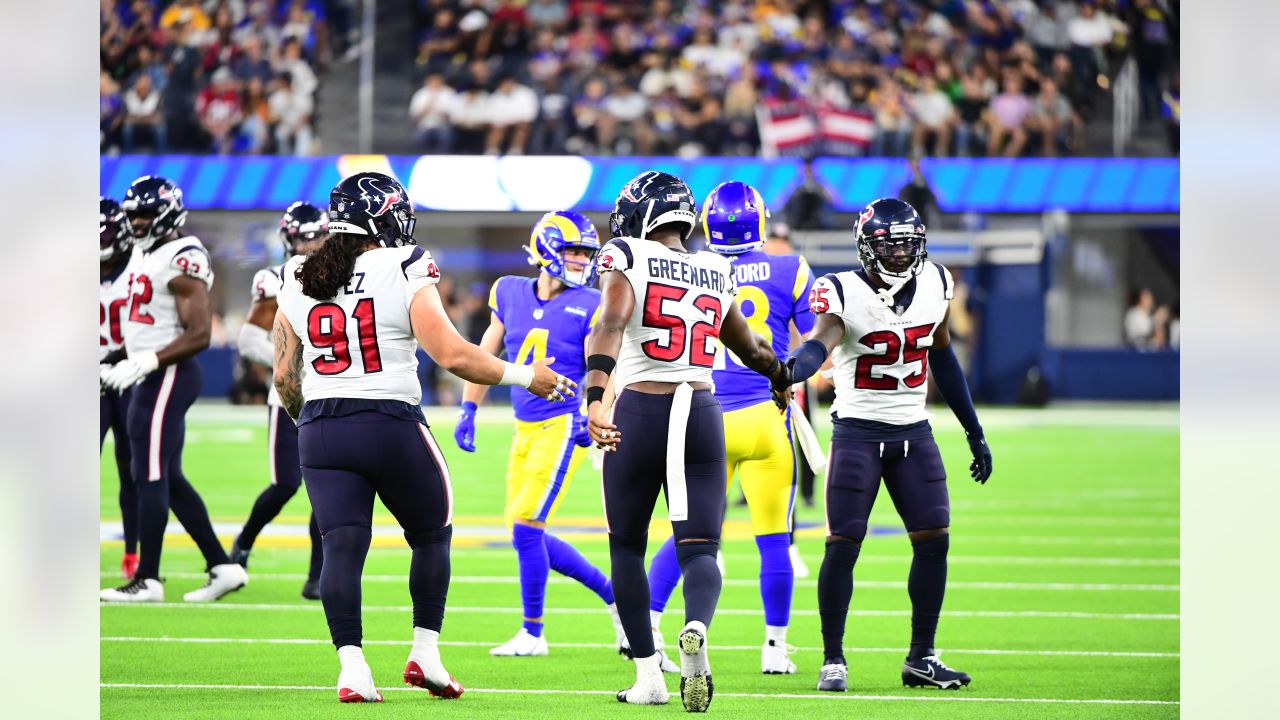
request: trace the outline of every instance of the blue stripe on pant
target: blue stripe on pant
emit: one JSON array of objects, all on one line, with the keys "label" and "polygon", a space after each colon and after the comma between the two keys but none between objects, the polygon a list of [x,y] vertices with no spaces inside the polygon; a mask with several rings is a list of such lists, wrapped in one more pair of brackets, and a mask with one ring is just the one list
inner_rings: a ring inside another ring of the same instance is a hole
[{"label": "blue stripe on pant", "polygon": [[577,446],[573,438],[573,422],[566,422],[566,437],[562,442],[562,446],[554,469],[552,479],[542,500],[539,504],[539,509],[536,517],[538,521],[545,522],[556,501],[568,473],[572,458]]}]

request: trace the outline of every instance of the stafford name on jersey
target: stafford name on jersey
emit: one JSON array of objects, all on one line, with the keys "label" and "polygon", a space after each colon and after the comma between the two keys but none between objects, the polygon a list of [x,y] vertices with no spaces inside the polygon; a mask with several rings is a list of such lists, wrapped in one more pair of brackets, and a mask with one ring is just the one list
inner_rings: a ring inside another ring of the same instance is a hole
[{"label": "stafford name on jersey", "polygon": [[649,257],[648,262],[648,268],[649,276],[653,279],[663,279],[703,288],[716,293],[723,293],[726,289],[726,276],[722,273],[706,268],[698,267],[679,260],[654,257]]}]

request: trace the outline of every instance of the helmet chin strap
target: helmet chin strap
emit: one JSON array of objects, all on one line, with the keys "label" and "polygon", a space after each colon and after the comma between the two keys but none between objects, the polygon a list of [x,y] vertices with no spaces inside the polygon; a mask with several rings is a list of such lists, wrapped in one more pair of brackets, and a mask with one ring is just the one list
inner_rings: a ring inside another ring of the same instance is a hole
[{"label": "helmet chin strap", "polygon": [[[876,297],[884,307],[889,308],[893,307],[895,295],[917,274],[916,267],[911,267],[902,278],[897,278],[892,275],[887,276],[895,281],[887,288],[881,288],[876,290]],[[877,265],[882,269],[876,273],[882,281],[886,280],[886,274],[883,270],[883,264],[877,261]]]}]

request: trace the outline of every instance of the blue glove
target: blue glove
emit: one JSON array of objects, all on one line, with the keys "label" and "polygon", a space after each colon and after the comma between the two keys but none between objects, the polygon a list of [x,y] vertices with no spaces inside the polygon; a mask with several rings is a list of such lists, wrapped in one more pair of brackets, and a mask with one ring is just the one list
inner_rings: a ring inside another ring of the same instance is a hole
[{"label": "blue glove", "polygon": [[475,418],[477,407],[475,402],[463,401],[458,416],[454,434],[455,441],[459,448],[467,452],[475,452]]},{"label": "blue glove", "polygon": [[576,445],[580,447],[591,447],[594,443],[588,431],[588,419],[586,415],[579,413],[574,413],[571,417],[571,422],[573,426],[573,439]]}]

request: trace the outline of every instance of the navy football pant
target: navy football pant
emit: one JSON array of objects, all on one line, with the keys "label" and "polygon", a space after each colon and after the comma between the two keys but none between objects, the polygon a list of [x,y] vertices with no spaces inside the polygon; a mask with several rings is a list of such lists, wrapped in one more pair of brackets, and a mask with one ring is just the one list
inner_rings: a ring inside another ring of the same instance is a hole
[{"label": "navy football pant", "polygon": [[[648,529],[659,493],[667,491],[666,474],[667,441],[673,395],[623,391],[613,407],[613,422],[622,436],[616,451],[604,454],[603,493],[612,564],[611,575],[618,611],[634,657],[647,657],[655,653],[648,614],[650,595],[645,569]],[[671,523],[682,574],[687,621],[698,620],[709,626],[721,588],[721,576],[715,564],[725,506],[726,466],[724,431],[720,404],[710,392],[698,391],[693,394],[684,448],[688,519]]]},{"label": "navy football pant", "polygon": [[868,527],[867,523],[883,477],[885,488],[908,531],[949,527],[949,499],[943,462],[935,441],[929,437],[913,441],[869,442],[832,439],[826,491],[827,533],[859,541],[864,540]]},{"label": "navy football pant", "polygon": [[115,458],[120,485],[118,500],[121,512],[124,542],[124,552],[130,554],[136,553],[138,532],[137,515],[138,507],[136,490],[131,474],[131,450],[127,430],[128,410],[132,389],[127,389],[121,393],[106,389],[100,396],[100,452],[108,432],[112,432]]},{"label": "navy football pant", "polygon": [[137,492],[140,551],[137,578],[158,578],[164,535],[171,510],[202,552],[208,567],[230,562],[215,535],[204,502],[182,473],[181,455],[185,434],[185,414],[197,397],[202,385],[202,374],[199,364],[192,358],[151,373],[133,389],[127,420],[131,452],[131,472]]},{"label": "navy football pant", "polygon": [[341,417],[321,417],[299,427],[299,444],[302,473],[323,540],[323,566],[320,577],[321,597],[335,647],[361,644],[361,577],[371,538],[372,515],[375,495],[398,521],[412,550],[409,582],[413,605],[413,626],[437,631],[441,629],[450,575],[450,558],[452,498],[449,473],[438,445],[425,424],[373,412],[363,412]]},{"label": "navy football pant", "polygon": [[[251,549],[263,528],[275,519],[300,488],[302,481],[298,448],[298,431],[295,424],[281,406],[270,406],[268,410],[268,444],[270,476],[270,483],[258,496],[242,530],[237,539],[237,546],[246,551]],[[313,580],[319,577],[322,553],[318,533],[312,532],[312,561],[308,576]],[[313,514],[310,525],[313,529],[316,525]]]}]

